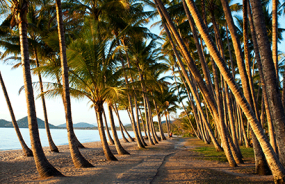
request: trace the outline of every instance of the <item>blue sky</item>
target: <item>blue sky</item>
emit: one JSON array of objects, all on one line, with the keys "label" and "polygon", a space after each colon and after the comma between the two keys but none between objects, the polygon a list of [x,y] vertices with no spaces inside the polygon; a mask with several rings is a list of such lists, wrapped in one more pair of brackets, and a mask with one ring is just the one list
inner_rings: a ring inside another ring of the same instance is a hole
[{"label": "blue sky", "polygon": [[[22,67],[11,71],[11,65],[2,64],[2,60],[0,63],[0,69],[13,107],[16,118],[17,120],[27,115],[25,95],[23,91],[19,96],[18,92],[23,85],[23,78]],[[86,99],[76,100],[72,99],[72,115],[74,123],[83,122],[91,123],[92,124],[96,124],[96,120],[94,110],[89,108],[90,105]],[[46,100],[49,122],[52,124],[57,125],[65,123],[65,119],[64,110],[61,98],[56,98],[48,99]],[[0,119],[5,119],[10,121],[10,117],[8,109],[1,88],[0,93]],[[36,111],[39,118],[43,119],[43,115],[41,99],[35,100],[36,104]],[[125,110],[120,113],[123,124],[129,124],[130,122],[128,115]],[[280,27],[285,28],[284,15],[279,18]],[[283,40],[278,46],[280,51],[285,52],[285,44]],[[158,27],[155,27],[150,30],[158,35],[160,31]],[[33,81],[38,81],[37,76],[33,76]],[[44,82],[51,81],[48,79],[43,79]],[[35,96],[39,93],[35,92]],[[284,32],[283,37],[285,38]],[[115,119],[117,123],[117,119],[115,118]]]}]

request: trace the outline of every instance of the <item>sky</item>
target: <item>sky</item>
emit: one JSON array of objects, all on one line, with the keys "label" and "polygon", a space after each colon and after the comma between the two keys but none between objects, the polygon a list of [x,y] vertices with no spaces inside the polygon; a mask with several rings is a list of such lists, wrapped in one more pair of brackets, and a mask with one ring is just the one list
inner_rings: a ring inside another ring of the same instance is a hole
[{"label": "sky", "polygon": [[[5,83],[15,115],[16,119],[19,119],[27,116],[27,111],[24,91],[19,95],[19,90],[23,85],[23,77],[22,68],[15,69],[11,70],[12,66],[5,64],[0,60],[0,70],[2,74],[3,79]],[[71,99],[71,104],[73,123],[84,122],[97,125],[95,116],[94,109],[90,109],[90,104],[87,99],[81,99],[79,100]],[[61,98],[57,96],[57,98],[46,99],[46,103],[49,122],[54,125],[65,124],[65,116],[63,104]],[[10,115],[7,106],[1,87],[0,94],[0,119],[11,121]],[[44,118],[43,114],[42,107],[41,99],[35,99],[37,117],[43,120]],[[129,124],[130,120],[126,111],[119,111],[123,124]],[[282,43],[278,44],[278,49],[285,53],[285,43],[283,40]],[[284,14],[279,19],[280,27],[285,28]],[[151,31],[157,34],[159,34],[160,31],[158,27],[153,27],[155,28],[151,28]],[[32,76],[32,81],[37,82],[38,80],[38,76]],[[43,82],[47,82],[51,80],[46,78],[43,78]],[[116,125],[119,125],[116,116],[115,121]],[[283,32],[283,37],[285,40],[285,35]],[[153,120],[157,121],[156,116]],[[36,97],[38,93],[34,92]],[[153,20],[149,23],[152,24]],[[164,120],[164,117],[161,118]]]}]

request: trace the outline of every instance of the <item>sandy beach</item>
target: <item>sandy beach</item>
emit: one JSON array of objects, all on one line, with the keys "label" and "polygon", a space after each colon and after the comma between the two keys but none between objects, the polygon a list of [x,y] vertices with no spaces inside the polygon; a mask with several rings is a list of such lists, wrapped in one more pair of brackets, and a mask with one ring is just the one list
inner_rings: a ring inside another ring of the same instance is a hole
[{"label": "sandy beach", "polygon": [[138,149],[135,142],[129,143],[122,143],[123,147],[131,153],[131,155],[117,155],[114,146],[109,146],[119,161],[106,161],[101,146],[100,142],[83,143],[86,149],[80,149],[81,152],[88,161],[92,163],[95,167],[91,168],[75,168],[71,160],[68,146],[58,146],[60,153],[52,153],[46,147],[44,150],[48,159],[59,171],[63,173],[66,177],[56,177],[41,179],[37,173],[33,157],[23,157],[21,150],[0,151],[0,183],[93,183],[180,183],[269,183],[273,183],[273,176],[260,176],[243,171],[252,169],[255,163],[247,163],[235,168],[230,168],[227,163],[197,159],[199,157],[199,153],[192,151],[193,147],[191,144],[192,139],[182,138],[174,138],[169,140],[161,142],[157,145],[153,146],[148,146],[147,149]]}]

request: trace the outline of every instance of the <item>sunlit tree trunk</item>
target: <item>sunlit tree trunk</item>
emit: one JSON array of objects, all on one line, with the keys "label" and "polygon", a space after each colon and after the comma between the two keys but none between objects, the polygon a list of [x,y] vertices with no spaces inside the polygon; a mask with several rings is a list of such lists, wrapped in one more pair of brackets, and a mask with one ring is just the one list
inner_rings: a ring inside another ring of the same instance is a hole
[{"label": "sunlit tree trunk", "polygon": [[[199,31],[202,36],[205,43],[210,52],[211,56],[213,57],[223,76],[230,88],[237,101],[240,105],[247,118],[250,123],[253,130],[262,148],[274,177],[274,180],[284,182],[284,176],[285,172],[284,168],[279,161],[274,151],[268,141],[266,137],[260,124],[256,118],[254,113],[245,99],[243,95],[239,90],[227,67],[225,63],[214,44],[211,40],[209,34],[206,30],[202,20],[195,5],[193,1],[189,0],[186,0],[187,5],[192,15],[196,25]],[[262,12],[261,6],[258,10],[258,13]],[[260,35],[260,37],[266,37],[266,31],[265,34]],[[270,51],[270,47],[268,50]]]},{"label": "sunlit tree trunk", "polygon": [[279,159],[282,164],[285,165],[285,115],[278,86],[278,82],[276,76],[276,74],[272,57],[271,47],[267,35],[267,31],[265,26],[264,15],[263,15],[261,2],[255,0],[251,0],[252,9],[254,25],[256,33],[259,51],[261,58],[263,69],[264,78],[266,86],[266,90],[268,98],[272,120],[274,125],[274,129],[276,134],[276,138],[278,146]]},{"label": "sunlit tree trunk", "polygon": [[17,16],[18,16],[19,24],[18,24],[20,40],[21,61],[23,70],[23,75],[26,101],[27,105],[27,110],[28,124],[30,136],[31,146],[33,154],[36,167],[38,172],[41,177],[59,176],[63,176],[59,171],[50,164],[45,155],[43,151],[39,136],[36,112],[34,98],[30,68],[29,51],[29,45],[27,35],[27,23],[28,1],[24,0],[16,6],[20,6]]},{"label": "sunlit tree trunk", "polygon": [[108,109],[110,121],[111,128],[114,139],[116,149],[119,155],[123,155],[128,154],[130,153],[128,152],[124,149],[120,143],[119,139],[118,138],[116,128],[114,123],[113,114],[112,108],[110,104],[108,105]]},{"label": "sunlit tree trunk", "polygon": [[105,125],[105,128],[108,138],[109,141],[107,142],[111,145],[114,145],[114,141],[110,134],[109,128],[107,122],[106,114],[104,108],[103,111],[103,117]]},{"label": "sunlit tree trunk", "polygon": [[115,113],[117,116],[119,122],[121,134],[122,134],[122,139],[123,137],[124,142],[129,142],[126,138],[123,131],[124,131],[123,128],[123,126],[118,112],[116,104],[114,104],[114,109]]},{"label": "sunlit tree trunk", "polygon": [[[44,119],[45,127],[46,131],[49,144],[50,150],[54,152],[59,152],[58,149],[54,143],[51,135],[48,121],[47,111],[46,106],[45,99],[44,95],[41,95],[42,102],[43,108]],[[43,93],[43,89],[42,78],[40,72],[38,72],[38,75],[40,87],[40,92]],[[38,51],[34,50],[34,53],[36,61],[36,66],[39,67],[39,63],[38,59],[37,52]]]},{"label": "sunlit tree trunk", "polygon": [[102,102],[98,102],[94,107],[97,119],[98,129],[103,150],[105,156],[107,160],[117,161],[116,157],[114,156],[109,147],[107,141],[103,124],[103,120],[102,116],[103,112],[103,104]]},{"label": "sunlit tree trunk", "polygon": [[60,54],[61,65],[62,71],[63,95],[64,98],[63,98],[65,110],[66,126],[68,135],[68,139],[71,156],[75,167],[92,167],[93,165],[88,162],[81,154],[76,143],[78,141],[73,131],[73,125],[71,111],[71,106],[69,89],[68,70],[66,54],[66,49],[64,33],[62,15],[61,4],[61,0],[56,0],[56,13],[58,25],[58,31]]},{"label": "sunlit tree trunk", "polygon": [[252,13],[251,13],[249,1],[248,0],[247,6],[247,10],[250,26],[251,33],[252,37],[251,36],[254,48],[255,56],[260,77],[260,81],[262,86],[262,95],[264,99],[264,102],[266,114],[268,125],[268,129],[270,141],[270,143],[276,154],[277,152],[277,148],[276,141],[275,137],[273,124],[269,107],[269,105],[266,90],[266,84],[265,86],[263,71],[260,56],[258,48],[257,38],[256,35],[253,21],[252,17]]},{"label": "sunlit tree trunk", "polygon": [[25,156],[33,156],[32,150],[28,148],[28,147],[25,142],[22,136],[16,120],[13,110],[8,94],[2,77],[1,72],[0,73],[0,81],[6,101],[10,114],[12,121],[12,123],[18,138],[22,148]]}]

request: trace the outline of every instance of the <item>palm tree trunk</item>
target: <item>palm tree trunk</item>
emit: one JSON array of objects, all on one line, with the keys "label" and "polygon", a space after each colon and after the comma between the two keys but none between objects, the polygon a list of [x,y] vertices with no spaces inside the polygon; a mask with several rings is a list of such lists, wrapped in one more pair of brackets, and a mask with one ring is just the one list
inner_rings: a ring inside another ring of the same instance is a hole
[{"label": "palm tree trunk", "polygon": [[24,86],[25,90],[26,100],[27,106],[28,124],[30,135],[31,146],[37,170],[41,177],[60,176],[64,176],[60,172],[49,163],[43,151],[39,136],[38,126],[37,121],[36,111],[35,107],[33,90],[32,83],[30,68],[29,53],[29,47],[27,35],[27,19],[28,5],[28,1],[23,0],[21,6],[21,10],[18,14],[19,22],[18,28],[19,27],[20,44],[21,56],[21,60],[23,71]]},{"label": "palm tree trunk", "polygon": [[155,142],[153,135],[151,137],[150,130],[151,129],[148,116],[148,112],[146,102],[143,94],[143,100],[145,112],[145,117],[146,127],[148,135],[149,144],[151,145],[155,145],[154,141]]},{"label": "palm tree trunk", "polygon": [[94,107],[97,119],[98,128],[100,136],[100,139],[101,141],[104,154],[107,160],[117,161],[116,157],[114,156],[109,147],[107,141],[104,129],[103,122],[102,114],[103,112],[103,103],[101,102],[100,104],[100,102],[96,104],[95,107]]},{"label": "palm tree trunk", "polygon": [[[135,121],[133,109],[133,105],[131,99],[131,95],[129,94],[127,94],[129,104],[129,108],[131,115],[131,122],[132,126],[135,136],[137,144],[137,145],[139,148],[143,148],[145,147],[140,138],[138,134],[137,126]],[[128,86],[128,80],[126,75],[124,72],[125,81]],[[122,65],[123,69],[125,68],[124,66],[124,62],[122,62]]]},{"label": "palm tree trunk", "polygon": [[139,137],[141,141],[144,146],[148,146],[147,145],[144,140],[142,135],[141,130],[140,124],[139,117],[138,109],[137,98],[136,94],[134,94],[134,100],[136,115],[136,119],[138,130]]},{"label": "palm tree trunk", "polygon": [[[252,76],[251,78],[250,62],[248,46],[248,33],[247,9],[247,0],[243,0],[243,28],[244,48],[244,53],[245,57],[246,69],[250,87],[253,105],[252,103],[251,107],[255,109],[255,113],[258,120],[259,120],[259,113],[257,109],[257,105],[255,99],[253,85]],[[259,144],[254,134],[251,129],[252,134],[252,138],[256,165],[255,163],[256,168],[256,172],[261,175],[269,174],[270,173],[269,168],[265,159],[265,157]]]},{"label": "palm tree trunk", "polygon": [[[75,145],[79,148],[85,148],[79,141],[77,138],[75,133],[74,130],[73,125],[70,130],[69,130],[72,135],[74,135],[74,141],[73,141]],[[64,110],[66,109],[65,105],[66,105],[64,100],[64,96],[62,93],[61,95],[64,108]],[[62,86],[62,85],[61,83],[58,75],[56,75],[56,79],[58,84]]]},{"label": "palm tree trunk", "polygon": [[113,136],[114,137],[115,145],[117,151],[119,155],[123,155],[128,154],[130,153],[128,152],[124,149],[120,143],[119,139],[118,138],[116,128],[114,122],[112,108],[110,104],[109,103],[108,107],[110,122],[111,127]]},{"label": "palm tree trunk", "polygon": [[269,106],[266,89],[263,72],[260,56],[258,48],[257,38],[256,35],[253,21],[252,17],[252,13],[251,13],[249,1],[248,0],[247,6],[247,10],[250,26],[252,38],[252,40],[254,48],[255,56],[260,77],[260,81],[262,86],[262,95],[264,99],[264,102],[266,114],[268,125],[268,129],[270,141],[270,143],[276,154],[277,152],[277,148],[276,141],[275,137],[273,124],[270,112]]},{"label": "palm tree trunk", "polygon": [[145,135],[145,139],[148,139],[149,135],[148,137],[146,126],[143,120],[143,118],[140,108],[139,110],[138,108],[139,112],[143,126]]},{"label": "palm tree trunk", "polygon": [[114,104],[114,107],[115,113],[117,116],[119,122],[121,134],[122,134],[122,139],[123,137],[124,142],[129,142],[126,138],[124,134],[123,129],[122,123],[120,118],[116,104]]},{"label": "palm tree trunk", "polygon": [[165,136],[164,135],[164,131],[163,133],[162,127],[160,113],[157,107],[156,101],[153,99],[153,101],[155,108],[158,119],[158,123],[160,135],[162,140],[166,140]]},{"label": "palm tree trunk", "polygon": [[[46,108],[45,97],[42,95],[41,96],[43,108],[44,119],[45,127],[46,131],[49,144],[50,150],[53,152],[59,152],[58,149],[54,143],[51,135],[48,121],[47,110]],[[38,76],[40,85],[40,89],[41,93],[43,93],[43,87],[42,80],[40,72],[38,72]],[[36,66],[39,67],[39,63],[38,59],[37,52],[38,51],[34,50],[34,54],[36,59]]]},{"label": "palm tree trunk", "polygon": [[[193,35],[194,40],[197,50],[198,54],[201,64],[201,66],[203,73],[208,89],[211,93],[213,93],[213,89],[212,84],[210,77],[209,70],[208,66],[206,64],[202,49],[201,50],[201,45],[200,45],[196,30],[192,16],[191,16],[189,11],[185,2],[185,0],[182,0],[183,5],[184,9],[185,12],[188,19],[189,24]],[[213,95],[214,98],[214,94],[210,94]]]},{"label": "palm tree trunk", "polygon": [[[272,55],[273,61],[275,68],[276,75],[276,79],[278,82],[279,83],[278,66],[278,17],[277,12],[278,4],[278,0],[272,0]],[[285,89],[284,86],[283,89]]]},{"label": "palm tree trunk", "polygon": [[73,131],[73,125],[71,111],[71,106],[69,89],[68,70],[66,54],[66,49],[64,33],[62,15],[61,4],[61,0],[56,0],[56,11],[58,26],[59,43],[60,51],[60,56],[62,72],[63,88],[63,98],[65,110],[66,125],[67,127],[69,146],[71,154],[72,159],[75,166],[76,167],[92,167],[93,165],[88,162],[81,154],[79,151],[78,147],[76,144],[78,140],[77,139]]},{"label": "palm tree trunk", "polygon": [[111,145],[114,145],[114,141],[111,136],[110,133],[107,122],[106,113],[105,115],[105,111],[103,108],[103,115],[105,126],[106,131],[109,141],[108,143]]},{"label": "palm tree trunk", "polygon": [[[198,98],[195,92],[194,91],[193,85],[189,78],[189,77],[179,56],[177,52],[173,42],[167,26],[164,26],[164,27],[169,39],[171,42],[172,47],[175,52],[175,54],[178,60],[178,64],[182,70],[182,72],[186,80],[194,98],[197,103],[196,102],[199,111],[203,113],[200,102],[199,103]],[[214,137],[212,133],[211,136],[212,134],[211,138],[213,142],[215,146],[216,150],[217,150],[221,151],[222,149],[219,145],[214,143],[217,143],[216,139]],[[157,6],[159,13],[162,19],[162,15],[161,9],[160,5],[159,7]],[[206,122],[206,119],[204,115],[201,117],[204,118]],[[207,126],[208,132],[209,131],[212,129],[208,129],[209,127]],[[197,116],[196,118],[195,117],[196,121],[198,120]],[[194,112],[194,116],[196,114],[198,114]],[[195,105],[192,105],[192,109],[193,107]],[[191,102],[189,103],[194,103],[192,102]],[[234,164],[233,164],[231,165],[236,165]],[[230,156],[229,157],[230,159]]]},{"label": "palm tree trunk", "polygon": [[278,146],[279,155],[279,159],[282,164],[285,165],[285,115],[284,108],[282,104],[281,98],[278,86],[279,81],[277,81],[276,74],[272,57],[271,47],[268,38],[264,20],[264,16],[262,12],[262,6],[260,1],[252,0],[251,3],[252,7],[253,19],[257,38],[258,46],[260,53],[262,64],[264,66],[263,71],[267,94],[271,113],[272,117],[272,121],[274,125],[274,129],[276,134],[276,138]]},{"label": "palm tree trunk", "polygon": [[[247,118],[250,123],[253,130],[262,148],[268,162],[273,175],[275,181],[284,181],[285,172],[284,168],[279,161],[276,154],[267,140],[267,139],[260,124],[256,118],[254,113],[245,99],[243,95],[236,84],[229,71],[224,61],[217,50],[214,44],[211,40],[203,22],[198,13],[198,11],[193,1],[189,0],[185,0],[194,19],[196,25],[199,31],[202,36],[205,43],[221,72],[221,73],[229,86],[237,101],[240,105]],[[266,33],[262,35],[266,38]],[[257,11],[262,12],[261,9]],[[268,50],[270,51],[270,47]]]},{"label": "palm tree trunk", "polygon": [[146,103],[148,110],[149,124],[150,122],[151,131],[155,141],[155,143],[158,143],[159,141],[159,139],[154,128],[154,126],[152,114],[150,103],[147,96],[145,94],[146,99]]},{"label": "palm tree trunk", "polygon": [[25,142],[22,136],[16,120],[13,110],[8,94],[2,77],[1,72],[0,73],[0,81],[6,101],[10,114],[12,121],[13,126],[15,130],[20,143],[23,150],[24,155],[30,157],[28,156],[33,156],[32,150],[28,148],[28,147]]}]

